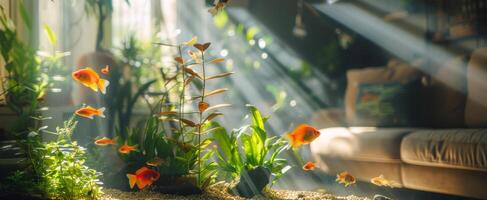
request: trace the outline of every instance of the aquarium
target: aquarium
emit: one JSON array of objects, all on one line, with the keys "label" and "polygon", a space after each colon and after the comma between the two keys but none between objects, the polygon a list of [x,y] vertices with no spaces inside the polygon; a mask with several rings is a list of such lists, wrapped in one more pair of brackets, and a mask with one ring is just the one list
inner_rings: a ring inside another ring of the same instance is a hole
[{"label": "aquarium", "polygon": [[402,199],[487,199],[487,18],[487,0],[442,1],[438,0],[105,0],[0,0],[0,199],[331,199],[362,199],[379,200]]}]

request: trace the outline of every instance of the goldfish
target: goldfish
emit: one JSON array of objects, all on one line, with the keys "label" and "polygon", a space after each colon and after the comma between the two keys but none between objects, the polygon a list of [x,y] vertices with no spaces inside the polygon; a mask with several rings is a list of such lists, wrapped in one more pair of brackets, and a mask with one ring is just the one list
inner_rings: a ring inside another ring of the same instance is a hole
[{"label": "goldfish", "polygon": [[150,169],[146,167],[143,167],[138,170],[137,170],[135,174],[127,174],[127,178],[129,179],[129,183],[131,190],[137,183],[138,188],[141,189],[145,188],[146,186],[150,186],[153,182],[157,181],[160,177],[160,173],[154,170]]},{"label": "goldfish", "polygon": [[399,183],[383,178],[385,177],[381,174],[380,176],[372,178],[370,181],[373,184],[379,186],[392,187],[390,188],[400,187],[400,185]]},{"label": "goldfish", "polygon": [[146,165],[157,167],[155,166],[159,166],[166,163],[166,160],[163,159],[158,157],[155,157],[155,158],[145,163],[148,164]]},{"label": "goldfish", "polygon": [[310,143],[318,137],[320,136],[320,132],[315,128],[311,126],[306,124],[301,124],[303,125],[298,126],[293,132],[286,135],[287,139],[289,140],[291,145],[293,149],[298,149],[301,145]]},{"label": "goldfish", "polygon": [[88,67],[86,67],[86,68],[78,70],[72,73],[72,75],[73,79],[88,87],[97,92],[99,89],[103,95],[106,93],[106,89],[109,84],[109,80],[101,79],[99,75],[92,68]]},{"label": "goldfish", "polygon": [[215,0],[213,4],[213,7],[208,10],[208,12],[209,12],[214,16],[223,10],[227,5],[230,0]]},{"label": "goldfish", "polygon": [[308,163],[304,164],[302,168],[306,171],[313,170],[317,167],[316,166],[314,162],[306,162]]},{"label": "goldfish", "polygon": [[119,147],[118,151],[123,154],[127,154],[131,152],[131,151],[135,151],[137,149],[137,145],[131,146],[126,143],[125,144]]},{"label": "goldfish", "polygon": [[336,181],[341,184],[344,184],[346,188],[347,187],[351,185],[356,183],[356,178],[350,174],[346,171],[345,171],[338,174],[337,175]]},{"label": "goldfish", "polygon": [[108,75],[109,73],[109,67],[107,64],[105,67],[101,69],[101,72],[104,74]]},{"label": "goldfish", "polygon": [[85,117],[91,119],[93,119],[93,116],[98,116],[102,118],[105,118],[104,111],[105,111],[105,107],[104,107],[97,109],[94,108],[90,106],[86,106],[86,107],[81,108],[75,111],[75,114],[79,116]]},{"label": "goldfish", "polygon": [[100,139],[99,139],[94,142],[95,144],[100,146],[104,146],[112,144],[116,144],[116,141],[113,139],[111,139],[104,137]]}]

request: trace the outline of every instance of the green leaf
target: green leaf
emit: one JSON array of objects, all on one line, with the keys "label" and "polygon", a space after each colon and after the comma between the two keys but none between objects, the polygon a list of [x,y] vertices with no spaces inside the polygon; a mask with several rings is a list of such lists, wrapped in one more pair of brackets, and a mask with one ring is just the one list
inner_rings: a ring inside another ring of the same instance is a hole
[{"label": "green leaf", "polygon": [[252,117],[252,125],[257,127],[263,130],[264,130],[264,121],[260,112],[254,105],[247,104],[246,106],[248,107],[251,113]]},{"label": "green leaf", "polygon": [[56,46],[57,42],[57,37],[56,35],[52,30],[48,24],[44,24],[44,26],[43,27],[49,41],[49,42],[52,46]]},{"label": "green leaf", "polygon": [[29,30],[33,29],[32,28],[32,24],[31,19],[29,15],[27,10],[23,1],[19,1],[19,9],[21,17],[24,23]]}]

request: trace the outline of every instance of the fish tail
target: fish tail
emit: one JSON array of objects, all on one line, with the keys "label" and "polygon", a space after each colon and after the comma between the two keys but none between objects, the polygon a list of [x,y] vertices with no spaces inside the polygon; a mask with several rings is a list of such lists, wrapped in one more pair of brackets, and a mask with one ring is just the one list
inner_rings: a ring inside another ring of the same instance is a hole
[{"label": "fish tail", "polygon": [[106,109],[107,108],[103,107],[99,109],[98,110],[98,114],[97,115],[102,118],[105,118],[104,112]]},{"label": "fish tail", "polygon": [[133,189],[133,188],[137,182],[137,178],[136,175],[131,174],[127,174],[127,178],[129,179],[129,184],[131,189]]},{"label": "fish tail", "polygon": [[86,86],[87,86],[96,92],[98,91],[98,86],[97,85],[93,83],[94,84],[89,83],[91,84],[86,84]]},{"label": "fish tail", "polygon": [[102,94],[105,94],[106,93],[106,89],[110,82],[107,80],[103,79],[99,79],[97,83],[98,87],[100,90]]}]

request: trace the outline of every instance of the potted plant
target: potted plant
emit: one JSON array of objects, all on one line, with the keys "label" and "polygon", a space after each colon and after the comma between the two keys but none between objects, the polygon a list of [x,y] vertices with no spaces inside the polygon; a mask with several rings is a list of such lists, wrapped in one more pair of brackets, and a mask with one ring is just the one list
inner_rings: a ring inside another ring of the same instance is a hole
[{"label": "potted plant", "polygon": [[[248,105],[252,120],[252,124],[233,131],[229,134],[222,127],[213,133],[213,137],[221,149],[216,153],[218,168],[231,179],[226,181],[236,181],[236,184],[230,189],[236,194],[243,197],[250,198],[256,195],[261,195],[264,189],[270,182],[274,183],[286,173],[292,167],[287,164],[287,160],[278,157],[284,150],[289,149],[288,143],[285,139],[275,136],[270,138],[265,128],[265,124],[268,118],[262,117],[256,106]],[[216,123],[215,127],[220,127]]]}]

